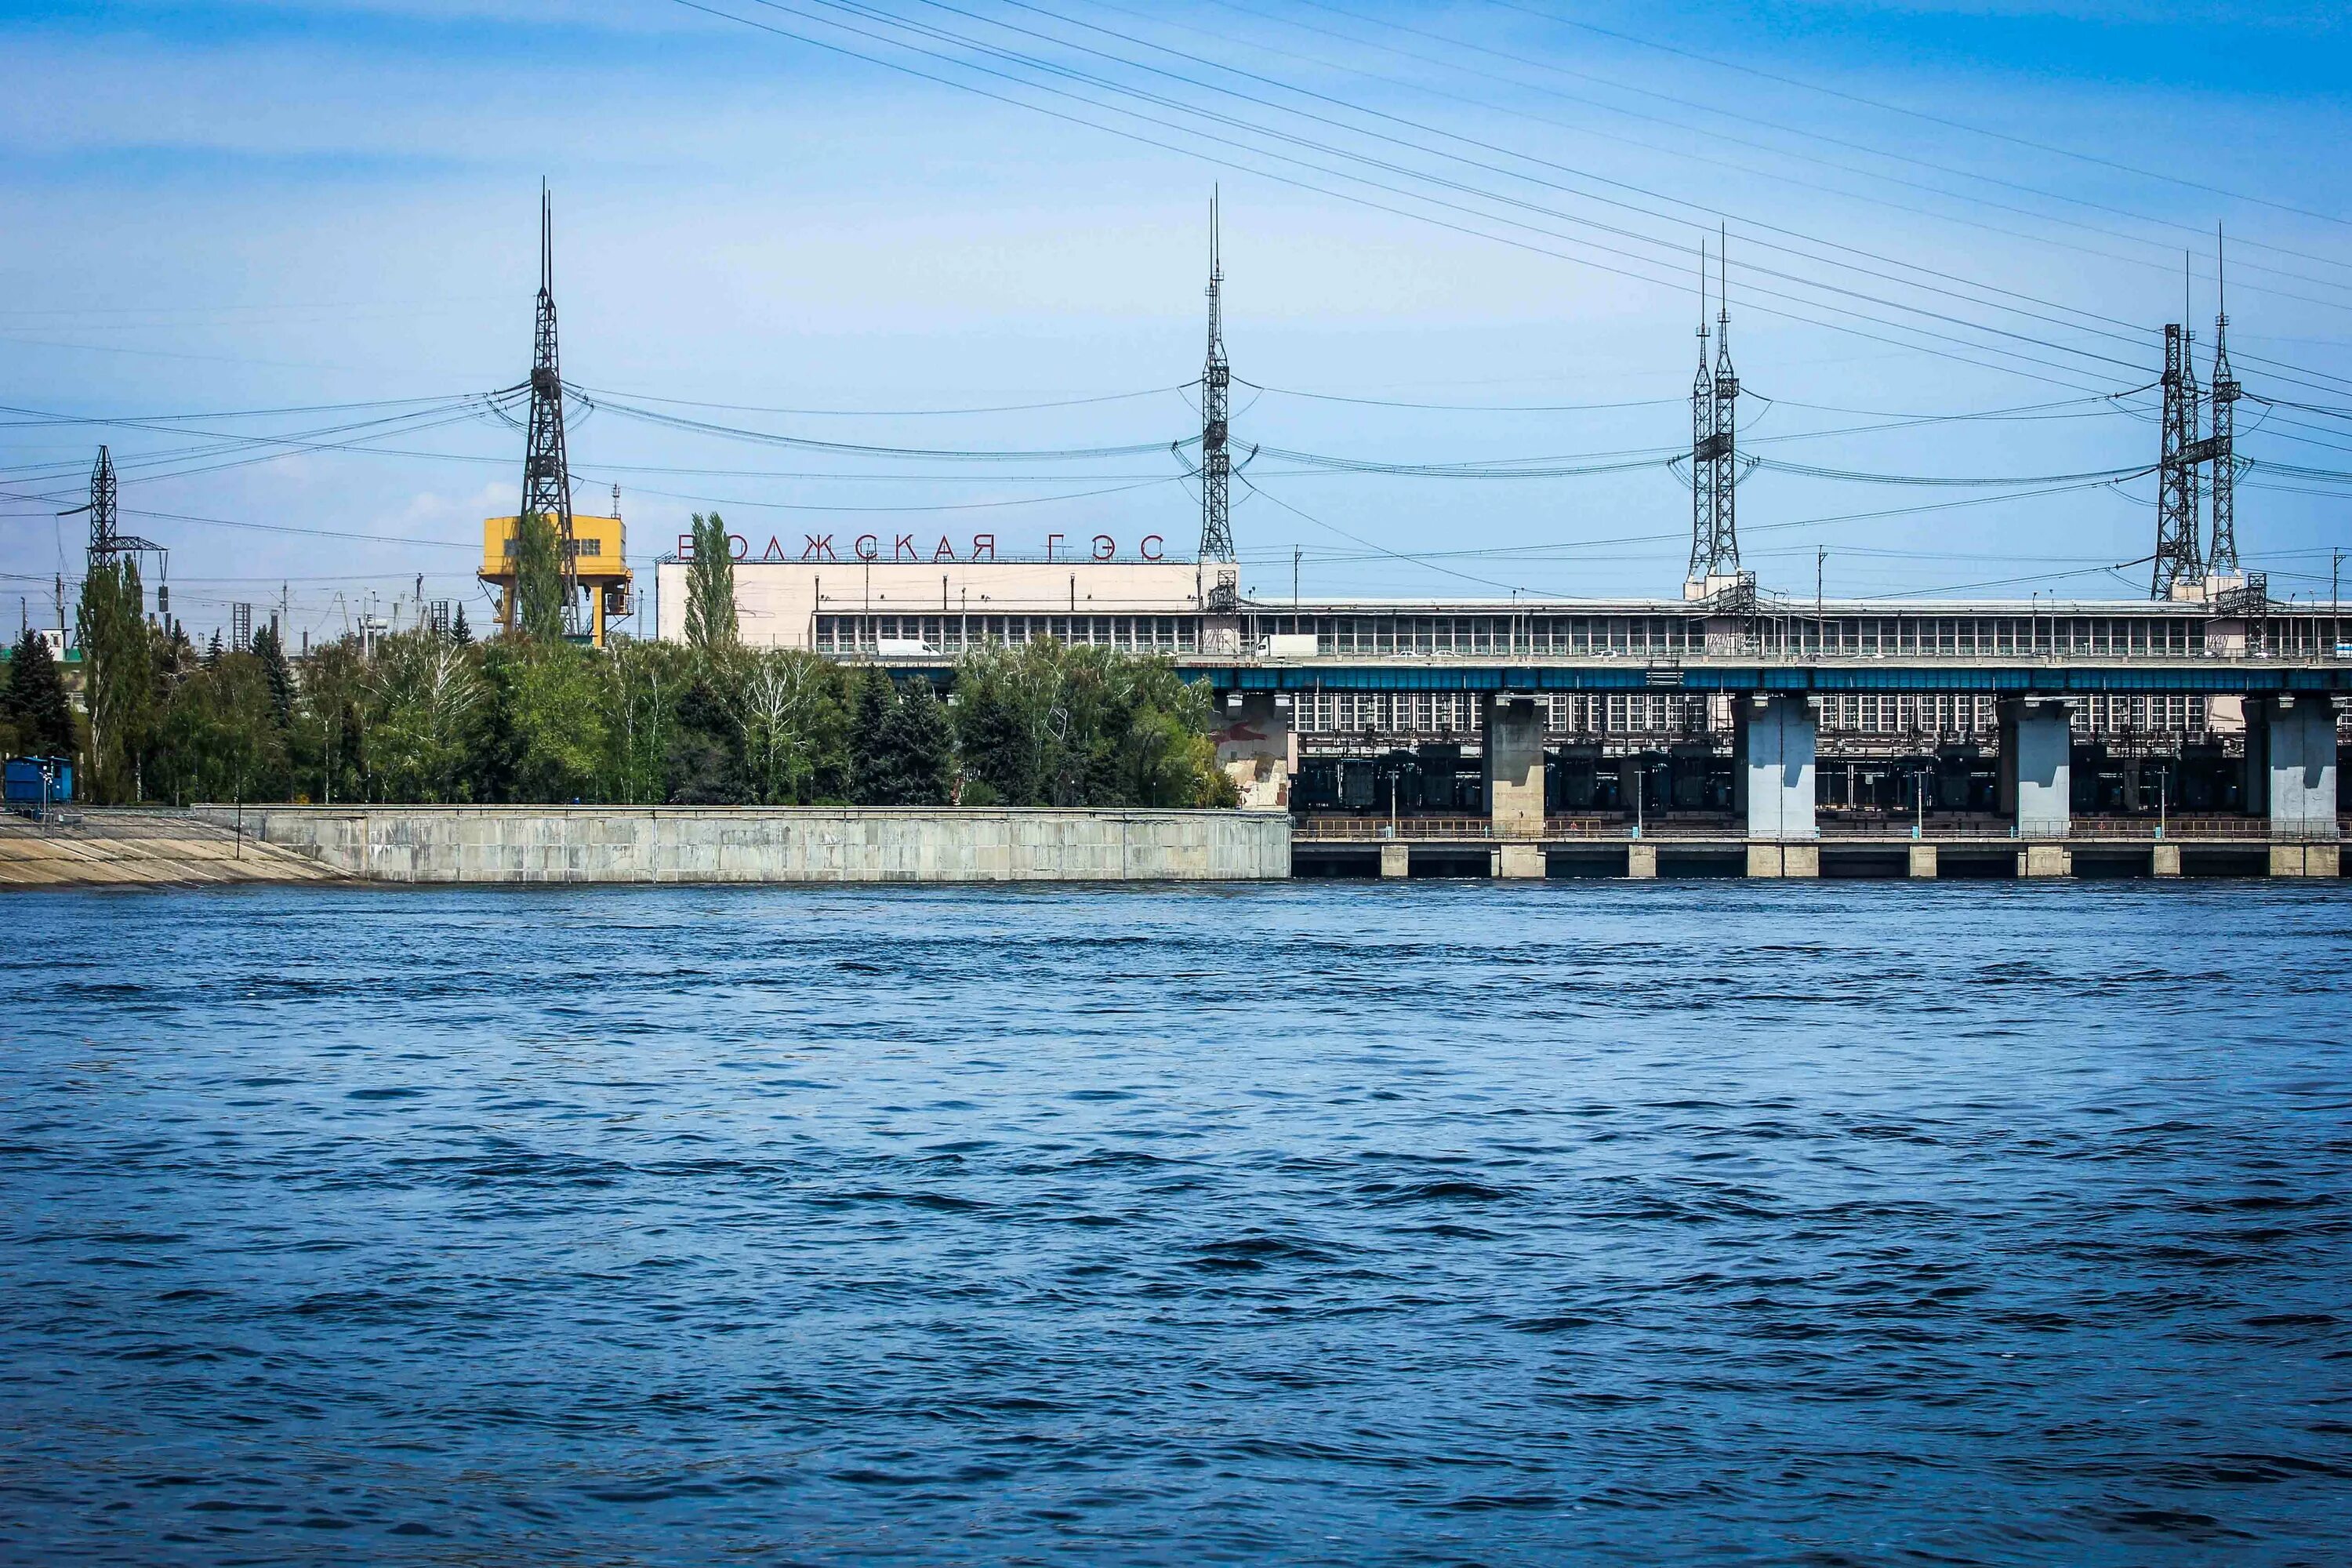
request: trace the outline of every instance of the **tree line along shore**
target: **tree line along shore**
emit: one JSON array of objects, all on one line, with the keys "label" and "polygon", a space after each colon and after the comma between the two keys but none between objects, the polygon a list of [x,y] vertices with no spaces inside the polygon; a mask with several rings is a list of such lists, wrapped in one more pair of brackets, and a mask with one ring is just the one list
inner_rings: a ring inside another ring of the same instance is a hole
[{"label": "tree line along shore", "polygon": [[0,699],[0,742],[9,753],[76,757],[79,798],[106,805],[241,800],[396,804],[831,805],[1200,807],[1234,805],[1234,787],[1215,763],[1209,698],[1164,660],[1047,641],[982,647],[965,656],[944,693],[920,677],[898,684],[879,669],[848,668],[800,650],[751,650],[739,639],[724,524],[716,513],[694,518],[698,543],[683,645],[619,639],[601,651],[565,639],[555,529],[537,517],[523,521],[514,628],[478,642],[466,625],[324,644],[293,659],[269,627],[246,646],[194,646],[182,627],[148,619],[135,559],[93,564],[76,622],[86,689],[76,713],[46,642],[29,631],[14,649]]}]

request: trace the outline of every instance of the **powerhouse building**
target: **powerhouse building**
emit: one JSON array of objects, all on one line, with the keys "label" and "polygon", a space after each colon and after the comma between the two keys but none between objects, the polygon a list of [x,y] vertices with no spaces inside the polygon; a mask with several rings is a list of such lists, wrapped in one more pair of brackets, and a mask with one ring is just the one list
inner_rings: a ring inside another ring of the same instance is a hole
[{"label": "powerhouse building", "polygon": [[[2024,795],[2042,826],[2070,816],[2278,816],[2333,837],[2341,807],[2335,758],[2352,679],[2352,636],[2332,604],[2278,604],[2254,585],[2212,602],[2032,599],[1990,601],[1787,600],[1741,585],[1701,598],[1510,601],[1456,599],[1246,599],[1221,614],[1202,565],[1100,538],[1035,558],[998,559],[988,537],[848,539],[814,559],[745,544],[734,573],[742,639],[945,679],[967,648],[1045,637],[1168,658],[1217,693],[1220,752],[1251,805],[1316,814],[1492,819],[1507,792],[1496,766],[1517,773],[1525,817],[1738,816],[1748,811],[1759,724],[1801,753],[1770,825],[1786,826],[1794,794],[1830,816],[1977,817],[2016,825]],[[658,635],[682,638],[687,563],[673,557],[656,567]],[[2058,773],[2037,783],[2018,773],[2055,749]]]}]

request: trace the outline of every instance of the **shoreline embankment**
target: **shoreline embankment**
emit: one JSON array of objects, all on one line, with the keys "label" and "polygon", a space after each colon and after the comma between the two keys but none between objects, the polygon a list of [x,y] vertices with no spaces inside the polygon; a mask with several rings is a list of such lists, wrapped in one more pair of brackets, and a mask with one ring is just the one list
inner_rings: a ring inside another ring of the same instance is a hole
[{"label": "shoreline embankment", "polygon": [[346,879],[312,858],[260,841],[249,832],[239,832],[233,817],[219,823],[184,811],[130,809],[84,810],[68,808],[40,823],[13,816],[0,817],[0,889],[130,888],[262,883],[335,883]]},{"label": "shoreline embankment", "polygon": [[286,806],[248,805],[192,807],[190,819],[297,859],[316,873],[355,881],[434,884],[776,883],[1263,880],[1289,877],[1291,825],[1285,814],[1204,810],[879,807],[505,806]]}]

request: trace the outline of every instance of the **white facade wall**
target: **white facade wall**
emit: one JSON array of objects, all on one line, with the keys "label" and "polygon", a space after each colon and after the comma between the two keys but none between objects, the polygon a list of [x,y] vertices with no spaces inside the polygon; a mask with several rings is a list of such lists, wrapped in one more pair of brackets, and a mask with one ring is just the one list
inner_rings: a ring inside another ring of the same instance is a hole
[{"label": "white facade wall", "polygon": [[[961,622],[1003,616],[1176,616],[1198,613],[1199,568],[1193,562],[893,560],[760,561],[755,553],[734,566],[739,637],[750,647],[814,648],[819,616],[953,616]],[[656,635],[664,641],[684,641],[688,563],[666,561],[656,567]],[[970,545],[941,537],[928,543]],[[956,639],[966,646],[982,639],[975,635]],[[883,539],[886,552],[898,540]]]}]

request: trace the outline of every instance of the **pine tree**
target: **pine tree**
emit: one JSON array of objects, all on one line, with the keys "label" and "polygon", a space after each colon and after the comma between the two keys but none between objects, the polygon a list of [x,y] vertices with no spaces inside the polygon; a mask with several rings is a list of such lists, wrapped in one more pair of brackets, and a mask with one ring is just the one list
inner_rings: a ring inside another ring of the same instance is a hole
[{"label": "pine tree", "polygon": [[0,697],[0,704],[16,731],[17,745],[27,754],[71,756],[77,749],[72,712],[58,666],[46,638],[27,627],[12,652],[7,686]]},{"label": "pine tree", "polygon": [[471,646],[475,638],[468,624],[463,603],[457,605],[455,620],[450,634],[453,641],[460,647]]},{"label": "pine tree", "polygon": [[720,515],[695,513],[692,520],[693,556],[688,567],[686,633],[688,645],[703,649],[732,646],[739,638],[733,581],[731,542]]},{"label": "pine tree", "polygon": [[200,659],[202,668],[209,670],[217,667],[224,654],[223,639],[217,626],[213,633],[206,650]]},{"label": "pine tree", "polygon": [[898,791],[895,757],[890,751],[889,721],[897,699],[890,679],[880,669],[869,667],[857,675],[852,695],[850,796],[855,805],[868,805],[891,804]]},{"label": "pine tree", "polygon": [[268,684],[271,710],[277,728],[282,731],[290,728],[295,691],[292,672],[283,652],[282,643],[276,626],[266,626],[254,634],[253,651],[262,662]]},{"label": "pine tree", "polygon": [[741,729],[709,670],[692,680],[677,704],[667,750],[667,799],[680,805],[743,805],[752,798],[744,766]]},{"label": "pine tree", "polygon": [[939,700],[928,679],[916,676],[885,717],[882,750],[889,756],[893,798],[876,804],[941,806],[950,800],[954,768],[953,738],[944,705]]}]

